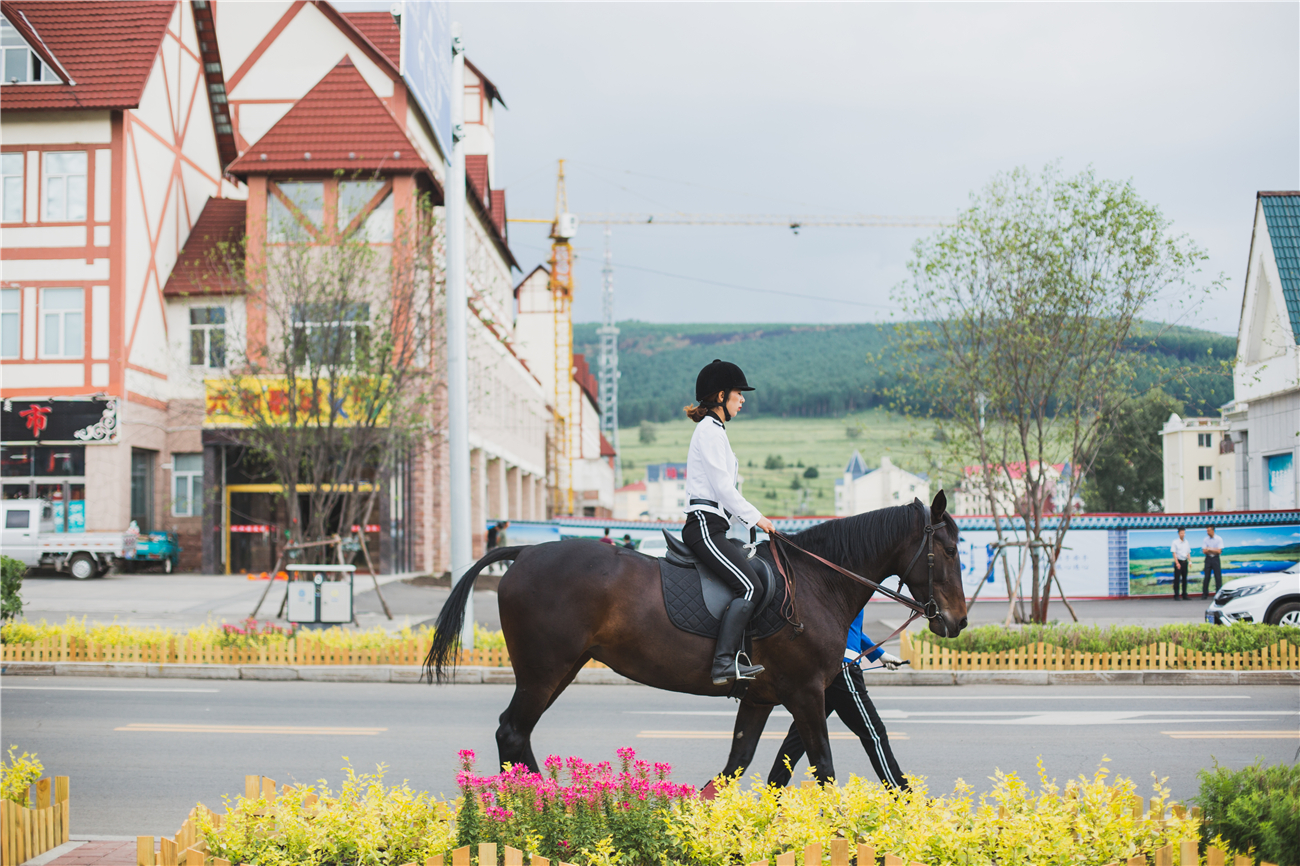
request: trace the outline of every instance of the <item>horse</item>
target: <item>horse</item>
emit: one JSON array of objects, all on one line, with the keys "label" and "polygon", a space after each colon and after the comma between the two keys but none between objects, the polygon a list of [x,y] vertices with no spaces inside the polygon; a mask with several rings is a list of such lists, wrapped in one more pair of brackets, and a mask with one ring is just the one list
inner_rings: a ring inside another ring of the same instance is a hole
[{"label": "horse", "polygon": [[[467,600],[478,572],[493,561],[514,560],[498,587],[500,619],[516,680],[514,695],[500,718],[496,738],[501,764],[521,764],[540,772],[530,741],[534,726],[590,659],[596,659],[627,678],[652,687],[698,695],[726,696],[733,686],[712,684],[710,669],[714,640],[680,631],[669,620],[663,597],[658,559],[629,549],[584,539],[569,539],[532,546],[494,549],[470,568],[454,587],[439,616],[424,670],[430,681],[443,682],[458,649]],[[928,508],[920,501],[824,522],[789,537],[805,553],[782,544],[796,600],[795,615],[803,630],[787,625],[769,637],[753,641],[752,661],[765,667],[740,700],[725,777],[744,771],[753,757],[771,709],[782,704],[792,715],[819,783],[834,779],[823,693],[841,669],[847,630],[875,590],[818,561],[816,556],[878,584],[896,574],[915,600],[923,600],[932,633],[954,637],[968,624],[957,549],[958,531],[941,490]]]}]

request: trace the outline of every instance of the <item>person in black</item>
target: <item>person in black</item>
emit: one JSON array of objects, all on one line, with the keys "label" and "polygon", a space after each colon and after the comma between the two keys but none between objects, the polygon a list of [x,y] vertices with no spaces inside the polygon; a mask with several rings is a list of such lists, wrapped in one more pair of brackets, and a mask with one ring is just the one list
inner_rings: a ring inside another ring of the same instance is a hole
[{"label": "person in black", "polygon": [[628,549],[635,549],[635,545],[630,535],[631,534],[625,534],[622,538],[621,546]]},{"label": "person in black", "polygon": [[488,550],[490,550],[498,546],[498,526],[494,523],[488,527],[487,532],[486,546]]}]

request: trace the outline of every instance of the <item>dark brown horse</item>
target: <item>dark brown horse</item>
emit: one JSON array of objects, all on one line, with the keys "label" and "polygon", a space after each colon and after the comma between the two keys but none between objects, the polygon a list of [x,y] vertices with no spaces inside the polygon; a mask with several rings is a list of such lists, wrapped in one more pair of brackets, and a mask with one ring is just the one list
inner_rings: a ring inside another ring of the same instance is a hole
[{"label": "dark brown horse", "polygon": [[[529,740],[537,721],[590,659],[598,660],[629,679],[658,688],[694,694],[725,696],[731,687],[712,685],[710,672],[714,641],[678,630],[668,621],[657,559],[628,549],[577,538],[527,547],[500,548],[489,553],[461,578],[443,607],[425,668],[441,682],[457,650],[468,596],[476,576],[489,562],[514,559],[498,588],[501,621],[516,680],[516,690],[496,733],[500,760],[540,770]],[[789,626],[753,644],[753,661],[767,668],[750,686],[738,710],[726,775],[743,770],[752,759],[770,711],[779,703],[791,712],[819,781],[834,778],[824,707],[824,690],[840,671],[848,627],[875,590],[842,575],[800,552],[790,551],[789,563],[802,635]],[[798,546],[878,583],[901,572],[912,597],[928,604],[932,632],[955,637],[968,622],[957,551],[958,531],[941,490],[928,510],[921,502],[824,522],[791,537]]]}]

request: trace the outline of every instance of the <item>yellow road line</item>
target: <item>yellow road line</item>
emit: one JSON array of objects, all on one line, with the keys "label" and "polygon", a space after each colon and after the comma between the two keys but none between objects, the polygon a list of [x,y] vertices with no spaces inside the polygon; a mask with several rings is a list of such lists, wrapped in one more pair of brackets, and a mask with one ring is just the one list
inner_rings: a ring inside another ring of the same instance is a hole
[{"label": "yellow road line", "polygon": [[[710,739],[729,740],[733,738],[733,733],[729,731],[687,731],[665,730],[646,730],[638,733],[637,738],[668,739]],[[850,732],[829,731],[829,740],[857,740],[856,735]],[[764,740],[783,740],[786,734],[777,732],[766,732],[760,737]],[[889,738],[895,740],[909,740],[908,734],[889,732]]]},{"label": "yellow road line", "polygon": [[312,735],[373,735],[389,730],[383,727],[350,727],[294,726],[206,724],[135,723],[126,726],[114,728],[115,731],[167,733],[227,733],[250,734]]},{"label": "yellow road line", "polygon": [[1176,739],[1300,739],[1300,730],[1244,731],[1164,731],[1160,732]]}]

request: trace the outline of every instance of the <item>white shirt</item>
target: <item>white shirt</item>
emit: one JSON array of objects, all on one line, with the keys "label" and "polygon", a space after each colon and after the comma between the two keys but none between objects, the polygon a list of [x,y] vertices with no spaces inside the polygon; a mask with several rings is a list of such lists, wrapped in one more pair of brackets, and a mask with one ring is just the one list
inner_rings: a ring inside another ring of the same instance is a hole
[{"label": "white shirt", "polygon": [[1190,556],[1190,542],[1184,538],[1173,541],[1170,550],[1174,557],[1179,560],[1187,560]]},{"label": "white shirt", "polygon": [[1211,538],[1207,535],[1202,542],[1202,549],[1203,553],[1219,553],[1223,550],[1224,544],[1221,536],[1217,535]]},{"label": "white shirt", "polygon": [[762,516],[761,512],[741,496],[737,488],[738,478],[738,461],[731,448],[723,424],[711,414],[696,425],[688,449],[686,491],[687,499],[704,499],[719,503],[719,508],[701,505],[687,505],[686,512],[703,511],[725,517],[724,510],[743,521],[751,529]]}]

